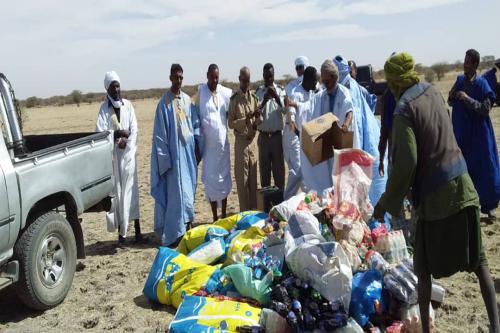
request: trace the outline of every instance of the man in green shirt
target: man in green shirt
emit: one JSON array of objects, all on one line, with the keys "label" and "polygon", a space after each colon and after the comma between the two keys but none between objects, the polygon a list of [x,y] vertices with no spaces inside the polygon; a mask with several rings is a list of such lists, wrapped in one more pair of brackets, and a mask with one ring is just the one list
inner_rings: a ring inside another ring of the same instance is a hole
[{"label": "man in green shirt", "polygon": [[396,216],[401,210],[401,205],[406,194],[411,188],[418,214],[414,261],[415,271],[418,277],[418,296],[423,332],[429,332],[429,306],[431,294],[431,275],[435,278],[448,277],[459,271],[475,272],[479,280],[482,296],[486,306],[492,332],[500,332],[495,291],[482,245],[478,196],[467,170],[465,161],[455,139],[450,117],[443,98],[439,91],[429,84],[419,83],[418,76],[414,69],[414,62],[410,54],[400,53],[389,58],[385,64],[384,68],[388,84],[397,101],[392,132],[392,170],[387,183],[386,191],[375,208],[374,217],[382,221],[386,211]]}]

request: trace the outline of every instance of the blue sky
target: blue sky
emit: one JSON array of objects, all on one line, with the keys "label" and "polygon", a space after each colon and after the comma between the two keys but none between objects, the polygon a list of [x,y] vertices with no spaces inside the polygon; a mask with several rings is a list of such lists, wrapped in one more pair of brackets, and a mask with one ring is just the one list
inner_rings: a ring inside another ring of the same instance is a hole
[{"label": "blue sky", "polygon": [[494,55],[500,58],[500,44],[494,32],[500,13],[500,0],[467,0],[311,0],[305,1],[283,0],[192,0],[177,1],[145,0],[100,1],[18,0],[2,3],[2,32],[0,36],[0,72],[5,73],[13,84],[18,97],[64,95],[76,88],[84,92],[103,91],[103,78],[106,71],[113,69],[120,75],[123,89],[137,89],[169,86],[169,69],[172,62],[180,62],[184,68],[185,85],[205,81],[207,66],[213,62],[219,64],[222,79],[237,80],[238,69],[245,64],[252,69],[252,80],[261,79],[263,63],[270,62],[274,64],[277,77],[294,73],[293,60],[300,55],[308,55],[312,65],[319,67],[323,60],[339,54],[360,64],[370,63],[379,69],[392,51],[409,51],[417,61],[428,65],[440,61],[453,62],[462,58],[466,49],[475,48],[483,55]]}]

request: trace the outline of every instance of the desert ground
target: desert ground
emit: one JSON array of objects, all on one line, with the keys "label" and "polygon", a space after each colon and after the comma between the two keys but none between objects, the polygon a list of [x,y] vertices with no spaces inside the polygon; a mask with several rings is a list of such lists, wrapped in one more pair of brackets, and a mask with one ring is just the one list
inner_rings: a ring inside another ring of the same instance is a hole
[{"label": "desert ground", "polygon": [[[45,312],[36,312],[24,307],[17,298],[13,287],[0,291],[0,332],[60,332],[91,331],[164,332],[176,312],[173,308],[149,303],[141,293],[159,244],[153,232],[153,201],[149,194],[149,183],[151,139],[156,100],[133,100],[139,125],[138,170],[140,186],[141,218],[143,231],[153,241],[147,245],[135,245],[131,243],[124,249],[115,248],[117,234],[107,232],[104,213],[87,213],[82,215],[87,257],[79,262],[85,267],[76,272],[72,287],[66,300],[58,306]],[[436,311],[436,332],[488,332],[487,317],[475,275],[463,273],[437,281],[446,288],[445,302]],[[27,134],[55,133],[93,131],[99,104],[29,109],[24,131]],[[500,220],[492,224],[482,223],[483,239],[499,301],[500,297]],[[196,196],[196,223],[211,223],[211,214],[199,176],[198,190]],[[235,183],[233,174],[233,189],[228,201],[228,213],[239,212]],[[500,148],[500,108],[496,107],[491,113],[496,133],[497,143]],[[446,94],[454,80],[454,74],[449,74],[436,84]],[[128,230],[131,240],[134,234],[133,227]],[[234,144],[234,138],[231,132],[229,141]]]}]

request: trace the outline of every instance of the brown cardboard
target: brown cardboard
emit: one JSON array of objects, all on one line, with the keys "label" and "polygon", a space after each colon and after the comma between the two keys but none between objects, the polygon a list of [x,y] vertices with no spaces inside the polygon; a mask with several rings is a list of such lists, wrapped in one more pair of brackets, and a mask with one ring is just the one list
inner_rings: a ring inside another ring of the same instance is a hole
[{"label": "brown cardboard", "polygon": [[334,149],[352,148],[353,142],[353,132],[343,132],[338,125],[339,119],[332,113],[327,113],[302,125],[302,130],[301,147],[310,162],[313,166],[326,160],[333,157],[333,152],[332,145]]}]

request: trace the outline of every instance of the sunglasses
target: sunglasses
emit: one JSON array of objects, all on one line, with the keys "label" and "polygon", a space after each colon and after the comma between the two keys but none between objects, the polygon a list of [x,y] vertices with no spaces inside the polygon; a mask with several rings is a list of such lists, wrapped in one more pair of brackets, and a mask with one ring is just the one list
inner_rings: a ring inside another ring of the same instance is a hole
[{"label": "sunglasses", "polygon": [[303,65],[299,65],[295,67],[296,70],[300,70],[305,68],[304,67]]}]

